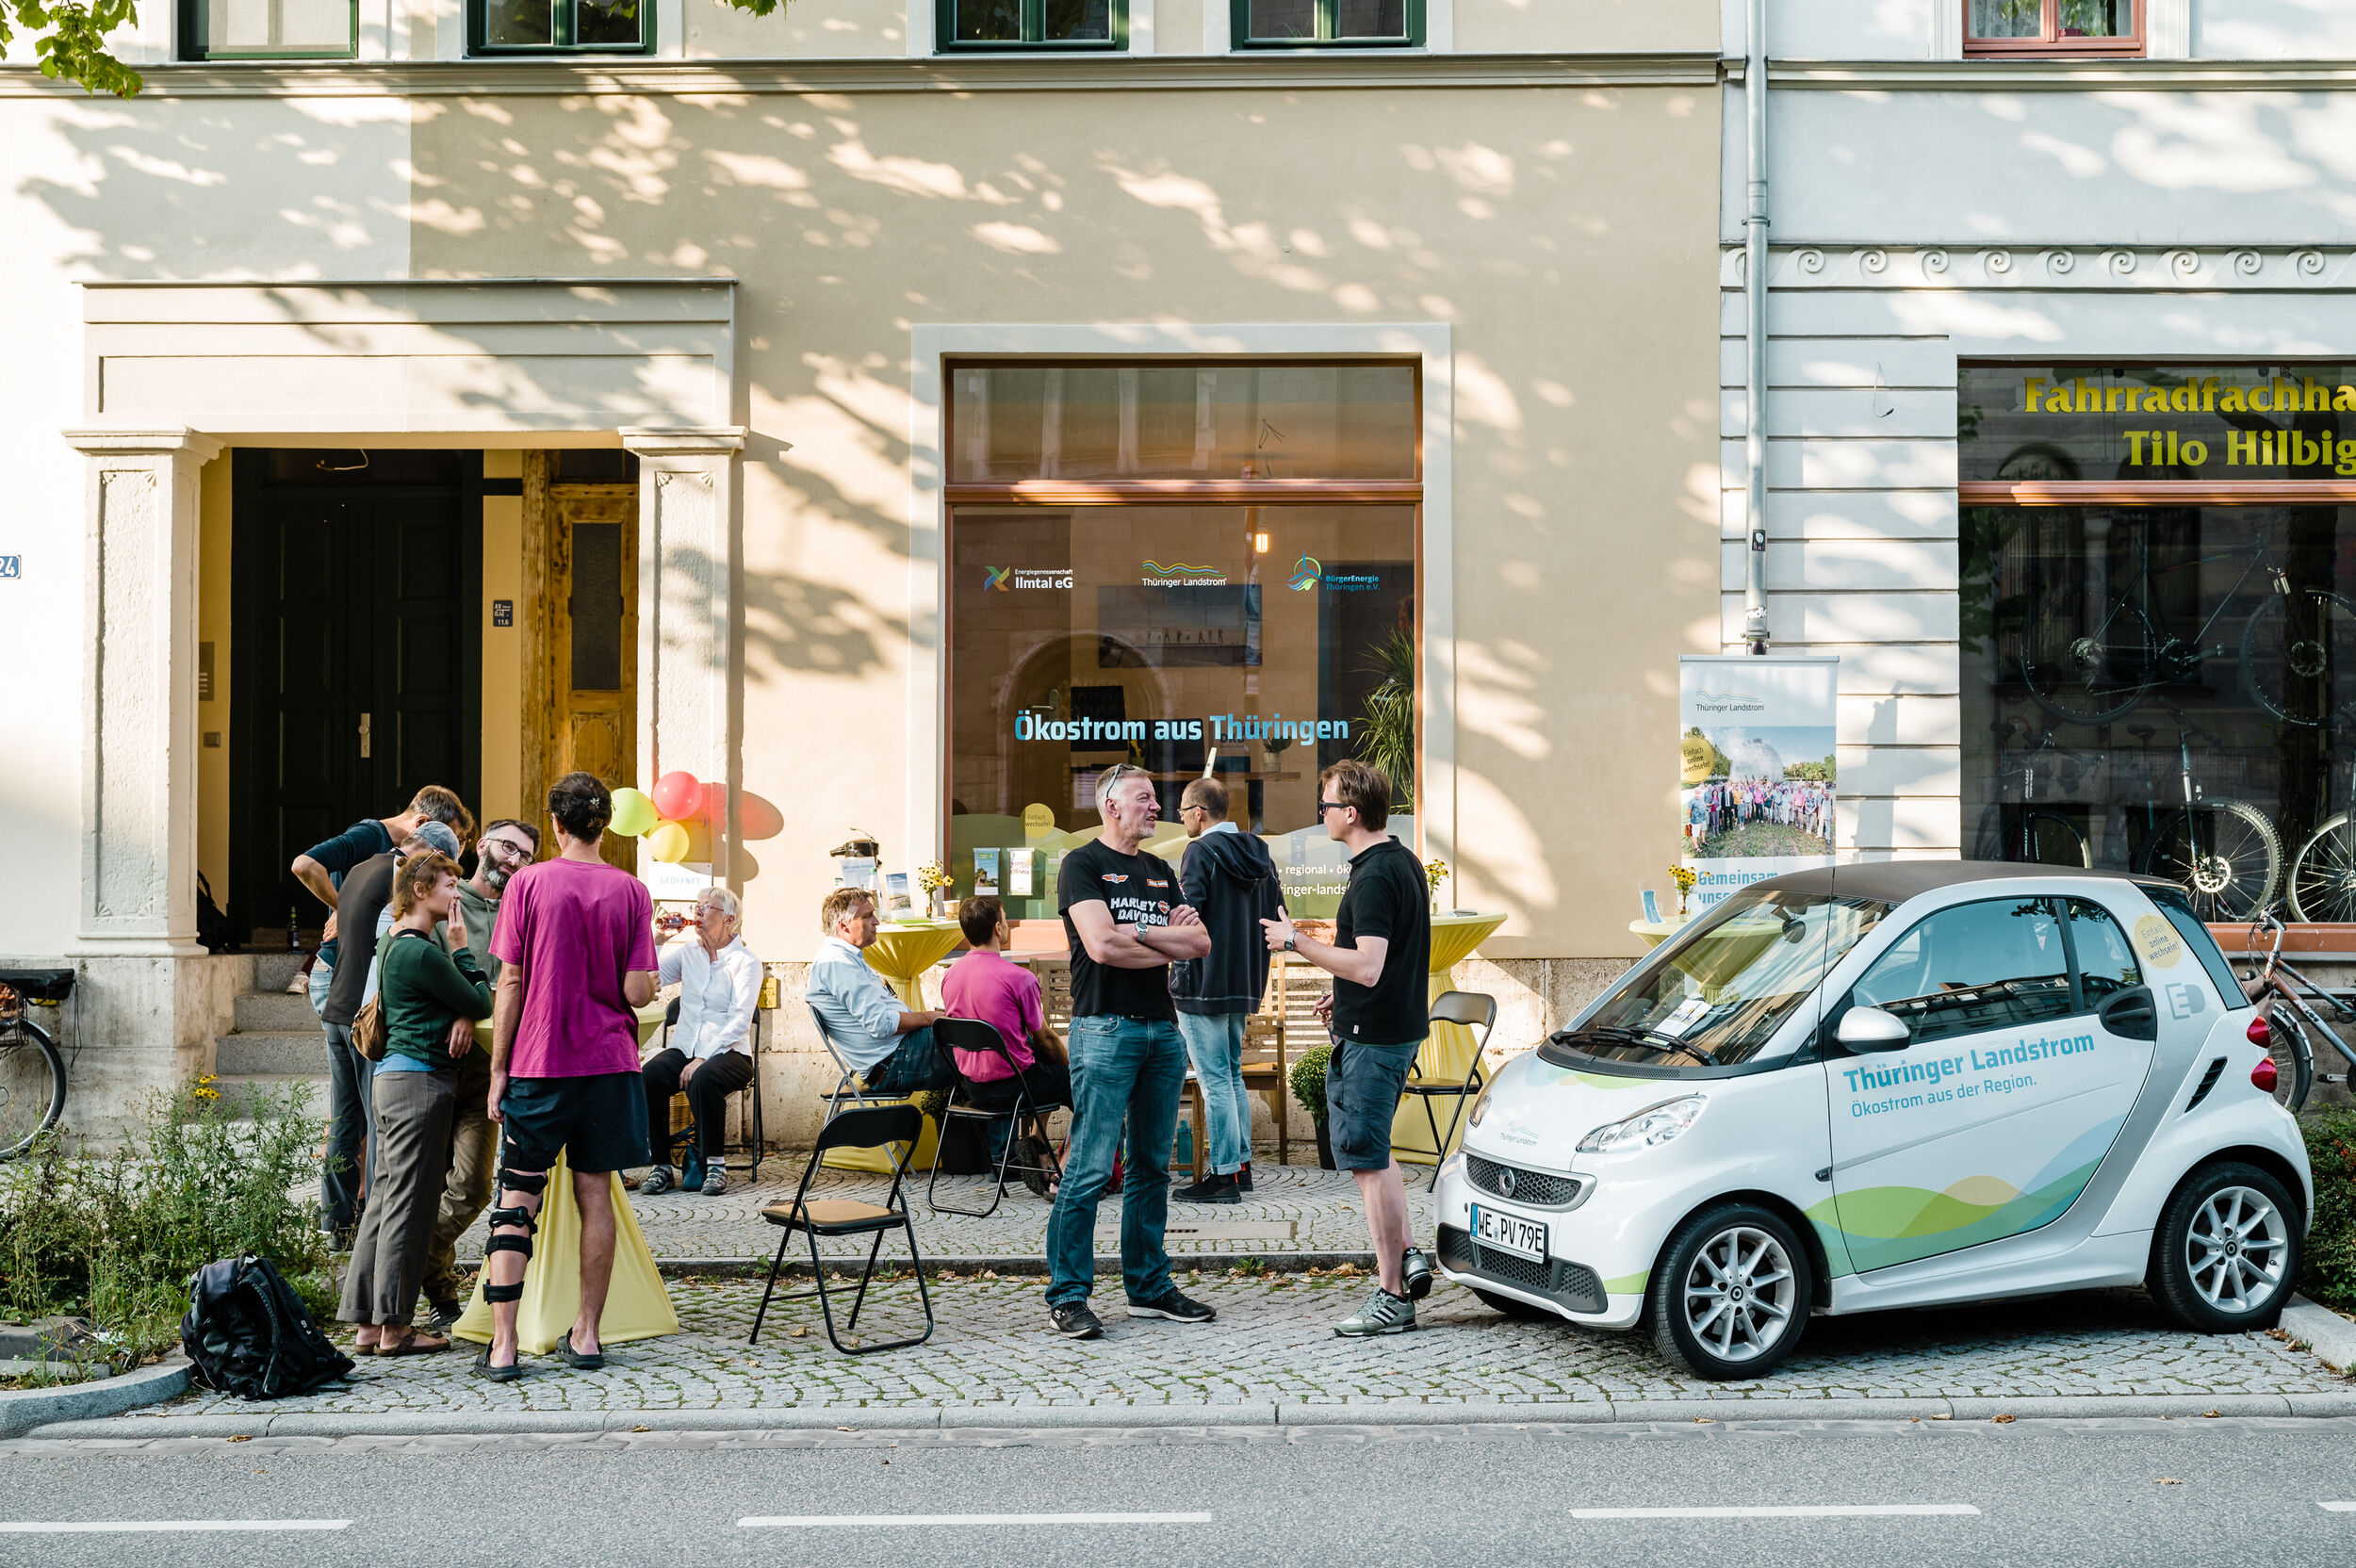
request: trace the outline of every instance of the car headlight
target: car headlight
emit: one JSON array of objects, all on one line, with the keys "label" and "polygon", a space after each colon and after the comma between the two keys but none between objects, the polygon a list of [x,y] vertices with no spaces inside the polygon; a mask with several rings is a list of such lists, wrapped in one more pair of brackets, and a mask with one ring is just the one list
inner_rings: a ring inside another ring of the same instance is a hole
[{"label": "car headlight", "polygon": [[1489,1078],[1473,1102],[1466,1116],[1466,1127],[1475,1128],[1480,1126],[1497,1086],[1497,1077],[1493,1075]]},{"label": "car headlight", "polygon": [[1579,1140],[1576,1150],[1584,1152],[1620,1152],[1660,1146],[1678,1136],[1694,1123],[1706,1104],[1706,1096],[1693,1095],[1659,1103],[1622,1120],[1595,1128]]}]

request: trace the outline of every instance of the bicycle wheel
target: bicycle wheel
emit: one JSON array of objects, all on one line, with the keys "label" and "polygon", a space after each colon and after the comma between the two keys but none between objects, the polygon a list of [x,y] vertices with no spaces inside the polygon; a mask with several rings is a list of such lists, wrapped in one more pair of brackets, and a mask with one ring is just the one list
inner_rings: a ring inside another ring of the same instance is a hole
[{"label": "bicycle wheel", "polygon": [[2154,655],[2161,642],[2146,615],[2135,605],[2121,605],[2092,633],[2082,633],[2059,618],[2032,612],[2021,638],[2021,673],[2033,699],[2048,712],[2067,721],[2091,725],[2110,722],[2135,709],[2150,687]]},{"label": "bicycle wheel", "polygon": [[2203,922],[2229,922],[2248,919],[2271,905],[2281,879],[2282,858],[2279,839],[2266,815],[2242,802],[2209,802],[2190,808],[2175,810],[2162,819],[2145,853],[2142,871],[2182,886]]},{"label": "bicycle wheel", "polygon": [[2280,720],[2307,727],[2327,723],[2356,701],[2356,604],[2324,587],[2305,587],[2267,595],[2248,622],[2241,646],[2240,668],[2243,687],[2251,699]]},{"label": "bicycle wheel", "polygon": [[2301,922],[2356,922],[2356,825],[2344,811],[2326,820],[2301,847],[2292,863],[2288,892],[2293,917]]},{"label": "bicycle wheel", "polygon": [[2005,858],[2052,865],[2091,868],[2090,849],[2086,840],[2067,819],[2052,812],[2031,811],[2028,816],[2023,833],[2011,841],[2012,851]]},{"label": "bicycle wheel", "polygon": [[41,1133],[55,1125],[61,1115],[65,1100],[66,1075],[63,1061],[48,1037],[29,1022],[21,1021],[0,1032],[0,1162],[25,1153]]},{"label": "bicycle wheel", "polygon": [[2269,1056],[2276,1068],[2275,1101],[2295,1115],[2303,1107],[2314,1083],[2314,1054],[2304,1026],[2298,1018],[2278,1001],[2269,1018]]}]

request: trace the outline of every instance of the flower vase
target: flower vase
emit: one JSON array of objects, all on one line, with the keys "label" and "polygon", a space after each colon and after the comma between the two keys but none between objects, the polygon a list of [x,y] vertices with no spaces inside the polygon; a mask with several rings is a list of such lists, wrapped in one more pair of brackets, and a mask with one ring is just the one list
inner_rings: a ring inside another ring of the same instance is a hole
[{"label": "flower vase", "polygon": [[931,917],[937,920],[946,919],[948,915],[948,889],[934,889],[931,892]]},{"label": "flower vase", "polygon": [[1683,921],[1689,917],[1688,901],[1689,894],[1687,890],[1679,889],[1677,914],[1678,920]]}]

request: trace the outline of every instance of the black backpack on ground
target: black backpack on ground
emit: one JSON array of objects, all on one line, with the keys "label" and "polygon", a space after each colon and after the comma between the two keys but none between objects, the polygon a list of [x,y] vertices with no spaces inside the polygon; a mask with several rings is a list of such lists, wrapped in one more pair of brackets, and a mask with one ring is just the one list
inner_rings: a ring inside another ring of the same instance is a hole
[{"label": "black backpack on ground", "polygon": [[356,1364],[334,1346],[270,1261],[252,1254],[209,1263],[189,1279],[190,1303],[182,1324],[183,1348],[192,1364],[192,1378],[205,1387],[255,1400],[308,1392],[350,1376]]},{"label": "black backpack on ground", "polygon": [[198,878],[197,934],[200,944],[215,955],[238,952],[239,945],[231,918],[220,908],[213,897],[207,881],[201,873]]}]

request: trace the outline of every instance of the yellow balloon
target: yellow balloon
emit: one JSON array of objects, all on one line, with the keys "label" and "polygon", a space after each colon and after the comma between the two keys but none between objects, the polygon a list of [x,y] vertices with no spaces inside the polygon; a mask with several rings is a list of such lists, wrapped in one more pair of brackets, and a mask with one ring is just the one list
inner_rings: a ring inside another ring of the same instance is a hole
[{"label": "yellow balloon", "polygon": [[612,830],[625,837],[639,837],[653,829],[661,819],[652,800],[644,792],[626,786],[612,792],[613,813],[610,825]]},{"label": "yellow balloon", "polygon": [[677,822],[662,822],[644,837],[649,853],[656,860],[667,863],[677,863],[686,859],[691,844],[691,837],[687,828]]}]

